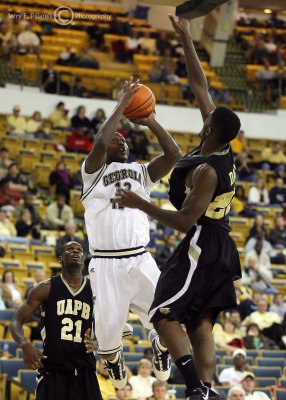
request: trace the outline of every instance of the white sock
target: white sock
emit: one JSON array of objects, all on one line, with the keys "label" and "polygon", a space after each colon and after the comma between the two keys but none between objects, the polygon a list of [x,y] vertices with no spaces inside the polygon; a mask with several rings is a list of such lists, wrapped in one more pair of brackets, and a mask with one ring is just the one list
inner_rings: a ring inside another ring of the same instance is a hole
[{"label": "white sock", "polygon": [[167,351],[168,349],[161,344],[159,338],[159,336],[157,336],[157,345],[160,351],[163,352]]},{"label": "white sock", "polygon": [[113,364],[117,364],[119,359],[119,352],[117,352],[115,358],[112,360],[108,360],[109,363]]}]

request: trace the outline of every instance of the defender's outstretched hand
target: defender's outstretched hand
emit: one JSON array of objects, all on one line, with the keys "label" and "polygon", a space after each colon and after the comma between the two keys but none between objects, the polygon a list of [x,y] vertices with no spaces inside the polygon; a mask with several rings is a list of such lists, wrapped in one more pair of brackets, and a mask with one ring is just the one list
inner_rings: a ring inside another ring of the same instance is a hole
[{"label": "defender's outstretched hand", "polygon": [[169,18],[176,33],[182,38],[186,35],[190,35],[190,21],[183,18],[174,19],[176,18],[171,14],[168,14]]},{"label": "defender's outstretched hand", "polygon": [[117,193],[117,195],[121,197],[123,207],[136,208],[138,208],[139,210],[140,207],[146,200],[131,190],[119,189]]},{"label": "defender's outstretched hand", "polygon": [[130,79],[125,81],[123,88],[119,94],[118,103],[124,106],[125,109],[129,104],[134,94],[139,88],[139,82],[138,78],[135,82],[133,82],[133,78],[131,75]]}]

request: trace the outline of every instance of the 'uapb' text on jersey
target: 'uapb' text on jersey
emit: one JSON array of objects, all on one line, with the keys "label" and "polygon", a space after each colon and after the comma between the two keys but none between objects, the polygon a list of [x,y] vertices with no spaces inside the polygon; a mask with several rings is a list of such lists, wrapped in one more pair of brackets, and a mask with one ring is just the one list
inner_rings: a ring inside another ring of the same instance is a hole
[{"label": "'uapb' text on jersey", "polygon": [[86,368],[91,368],[95,369],[95,359],[93,354],[87,354],[83,340],[85,332],[88,328],[92,328],[93,314],[93,301],[91,288],[89,280],[84,277],[82,286],[74,293],[61,275],[51,278],[51,285],[48,299],[42,304],[42,322],[43,328],[41,332],[44,346],[44,355],[48,357],[43,361],[44,367],[44,371],[55,370],[64,370]]},{"label": "'uapb' text on jersey", "polygon": [[209,206],[204,215],[198,220],[198,224],[202,224],[206,223],[211,224],[215,223],[225,229],[230,230],[228,215],[231,206],[231,202],[234,195],[236,174],[234,160],[232,150],[228,144],[226,148],[223,152],[217,152],[207,155],[200,155],[200,147],[196,149],[191,153],[181,158],[176,165],[172,173],[170,180],[170,189],[169,193],[172,204],[179,210],[182,206],[188,191],[185,185],[185,179],[188,172],[193,168],[201,164],[207,163],[215,169],[218,179],[218,184]]},{"label": "'uapb' text on jersey", "polygon": [[149,176],[147,168],[147,164],[113,162],[110,164],[104,164],[99,170],[92,174],[85,173],[85,161],[81,169],[83,181],[83,189],[81,200],[85,209],[85,221],[91,255],[96,250],[113,250],[126,249],[141,246],[146,246],[149,242],[149,224],[147,215],[139,209],[122,208],[115,195],[116,191],[120,188],[130,189],[142,197],[149,201],[150,190],[153,184]]}]

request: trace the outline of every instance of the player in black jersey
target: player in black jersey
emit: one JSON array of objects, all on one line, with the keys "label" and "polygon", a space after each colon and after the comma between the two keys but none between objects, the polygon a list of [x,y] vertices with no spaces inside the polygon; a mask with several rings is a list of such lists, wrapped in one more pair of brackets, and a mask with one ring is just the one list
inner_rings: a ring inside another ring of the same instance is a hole
[{"label": "player in black jersey", "polygon": [[[93,316],[93,299],[89,280],[82,275],[83,261],[83,249],[79,243],[73,241],[65,244],[60,259],[62,267],[62,274],[42,282],[31,290],[26,302],[17,312],[10,325],[11,332],[16,343],[22,348],[24,361],[27,368],[38,370],[36,400],[102,400],[95,372],[95,358],[93,353],[87,353],[84,342],[84,334],[92,328]],[[43,352],[35,348],[24,335],[23,325],[40,305],[41,307],[43,328],[41,332],[43,340]]]},{"label": "player in black jersey", "polygon": [[[221,397],[212,389],[210,384],[215,364],[215,352],[212,334],[213,325],[220,311],[236,305],[236,299],[233,281],[241,276],[239,257],[235,244],[229,234],[228,215],[235,185],[235,169],[233,157],[229,142],[235,138],[240,128],[240,120],[233,111],[225,107],[215,107],[209,94],[207,81],[191,39],[188,21],[181,19],[177,21],[170,16],[174,28],[181,38],[185,53],[189,83],[198,103],[204,123],[200,136],[201,145],[191,153],[181,158],[175,167],[170,180],[170,200],[178,211],[163,210],[149,203],[131,191],[121,190],[123,205],[129,207],[136,207],[163,224],[186,233],[185,237],[162,269],[149,315],[160,337],[160,341],[167,347],[185,379],[187,390],[186,394],[189,399],[197,400],[217,399]],[[193,348],[194,364],[190,350],[190,340]],[[186,325],[188,336],[181,327],[181,323]]]}]

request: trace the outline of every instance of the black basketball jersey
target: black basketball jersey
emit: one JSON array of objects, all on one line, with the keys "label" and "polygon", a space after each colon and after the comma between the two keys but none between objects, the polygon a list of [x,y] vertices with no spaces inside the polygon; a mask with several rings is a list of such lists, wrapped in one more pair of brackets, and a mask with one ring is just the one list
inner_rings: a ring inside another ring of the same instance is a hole
[{"label": "black basketball jersey", "polygon": [[231,202],[234,195],[236,173],[233,155],[231,148],[228,144],[225,149],[225,150],[207,155],[200,155],[200,147],[197,148],[192,152],[181,158],[176,165],[171,175],[170,182],[170,189],[169,194],[171,203],[175,206],[177,210],[181,209],[183,203],[187,194],[187,189],[185,183],[186,176],[189,170],[201,164],[206,163],[212,166],[216,171],[218,178],[218,184],[210,204],[204,215],[196,222],[199,224],[215,224],[225,229],[230,230],[228,215],[231,206]]},{"label": "black basketball jersey", "polygon": [[60,275],[51,278],[51,285],[48,299],[42,304],[42,324],[43,328],[41,332],[44,349],[44,355],[48,357],[43,361],[44,367],[44,371],[59,369],[63,370],[86,368],[95,368],[95,358],[93,353],[87,354],[83,340],[85,332],[88,328],[92,328],[93,314],[93,300],[91,288],[89,280],[85,276],[82,286],[75,292],[72,291],[63,277]]}]

